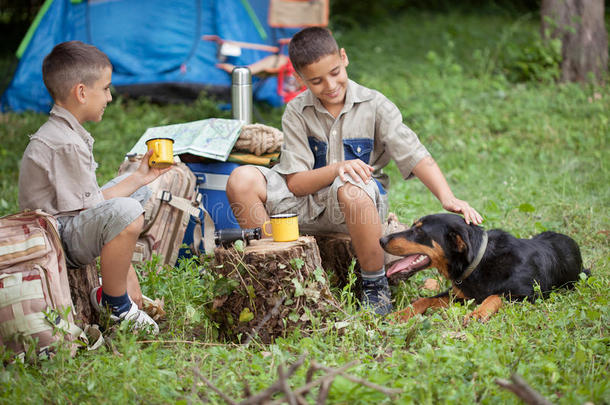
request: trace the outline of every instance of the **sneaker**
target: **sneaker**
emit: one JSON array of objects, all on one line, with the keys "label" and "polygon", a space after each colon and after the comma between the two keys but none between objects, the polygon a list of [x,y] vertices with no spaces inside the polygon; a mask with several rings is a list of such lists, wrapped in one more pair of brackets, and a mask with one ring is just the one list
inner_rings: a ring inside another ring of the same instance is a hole
[{"label": "sneaker", "polygon": [[98,313],[101,312],[102,308],[101,303],[102,292],[102,288],[100,285],[99,287],[95,287],[90,293],[90,299],[91,303],[94,308]]},{"label": "sneaker", "polygon": [[[113,313],[110,314],[109,318],[114,322],[128,321],[133,323],[133,329],[144,329],[148,328],[152,334],[156,335],[159,331],[157,323],[146,313],[138,308],[136,304],[130,299],[131,305],[128,311],[125,311],[117,316]],[[107,311],[101,304],[102,291],[101,286],[93,289],[90,294],[90,298],[92,305],[97,312]]]},{"label": "sneaker", "polygon": [[110,315],[110,319],[117,322],[126,321],[132,324],[133,329],[142,330],[148,330],[151,334],[156,335],[159,333],[159,328],[156,322],[147,314],[143,311],[139,309],[137,305],[133,301],[129,310],[122,313],[117,316],[113,314]]},{"label": "sneaker", "polygon": [[363,290],[362,303],[364,307],[371,308],[378,315],[384,316],[392,312],[393,308],[391,301],[391,294],[388,283],[387,278],[383,276],[377,279],[371,280],[363,279],[362,282]]}]

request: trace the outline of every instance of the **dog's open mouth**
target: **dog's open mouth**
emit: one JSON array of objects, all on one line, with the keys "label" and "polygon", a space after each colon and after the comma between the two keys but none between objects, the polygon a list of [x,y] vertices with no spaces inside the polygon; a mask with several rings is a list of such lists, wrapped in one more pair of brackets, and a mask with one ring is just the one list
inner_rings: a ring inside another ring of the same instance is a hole
[{"label": "dog's open mouth", "polygon": [[399,274],[402,276],[407,275],[411,275],[417,272],[426,268],[430,265],[431,261],[427,255],[423,254],[415,254],[404,257],[400,260],[392,265],[385,275],[388,277]]}]

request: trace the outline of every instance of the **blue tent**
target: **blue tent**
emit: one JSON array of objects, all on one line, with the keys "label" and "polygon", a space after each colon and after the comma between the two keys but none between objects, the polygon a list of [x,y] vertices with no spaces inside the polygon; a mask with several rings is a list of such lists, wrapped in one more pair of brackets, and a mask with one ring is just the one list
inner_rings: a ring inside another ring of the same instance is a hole
[{"label": "blue tent", "polygon": [[[19,111],[30,110],[49,112],[52,100],[43,84],[41,69],[43,59],[57,43],[69,40],[78,40],[95,45],[109,56],[114,68],[113,83],[117,92],[131,96],[146,96],[157,102],[193,100],[202,91],[228,100],[231,81],[230,74],[216,67],[217,60],[217,46],[214,42],[202,40],[202,35],[216,35],[224,39],[254,43],[271,44],[278,38],[292,36],[294,29],[278,32],[267,25],[268,0],[126,0],[47,0],[20,49],[23,53],[13,79],[1,99],[1,110]],[[255,78],[254,87],[255,98],[277,106],[283,102],[276,92],[276,78],[259,81]],[[227,61],[236,65],[247,65],[268,56],[268,52],[243,48],[241,55]]]}]

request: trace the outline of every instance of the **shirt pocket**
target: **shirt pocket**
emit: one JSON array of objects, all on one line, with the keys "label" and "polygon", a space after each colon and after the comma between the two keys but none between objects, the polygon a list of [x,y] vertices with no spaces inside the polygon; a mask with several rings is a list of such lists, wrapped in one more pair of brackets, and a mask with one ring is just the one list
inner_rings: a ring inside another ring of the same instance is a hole
[{"label": "shirt pocket", "polygon": [[373,139],[369,138],[355,138],[351,139],[343,139],[344,155],[344,160],[348,160],[359,159],[364,162],[368,164],[373,147]]},{"label": "shirt pocket", "polygon": [[326,142],[321,141],[314,137],[308,137],[308,142],[311,150],[314,156],[314,165],[313,169],[315,169],[326,166],[326,161],[327,149],[328,147]]}]

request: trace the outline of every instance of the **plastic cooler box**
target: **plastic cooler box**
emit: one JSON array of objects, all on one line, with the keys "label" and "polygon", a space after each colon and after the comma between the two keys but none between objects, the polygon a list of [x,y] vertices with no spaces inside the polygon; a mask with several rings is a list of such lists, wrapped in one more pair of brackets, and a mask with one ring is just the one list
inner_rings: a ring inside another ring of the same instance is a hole
[{"label": "plastic cooler box", "polygon": [[[208,212],[213,220],[216,229],[239,228],[237,221],[230,207],[226,194],[226,186],[228,178],[231,172],[240,165],[236,163],[226,162],[216,162],[212,163],[185,163],[195,175],[197,179],[197,186],[199,191],[202,195],[202,202],[204,207]],[[189,245],[193,243],[192,233],[195,226],[195,221],[191,218],[188,225],[183,243]],[[180,256],[189,256],[185,249],[181,249]],[[199,246],[203,252],[203,245]]]}]

